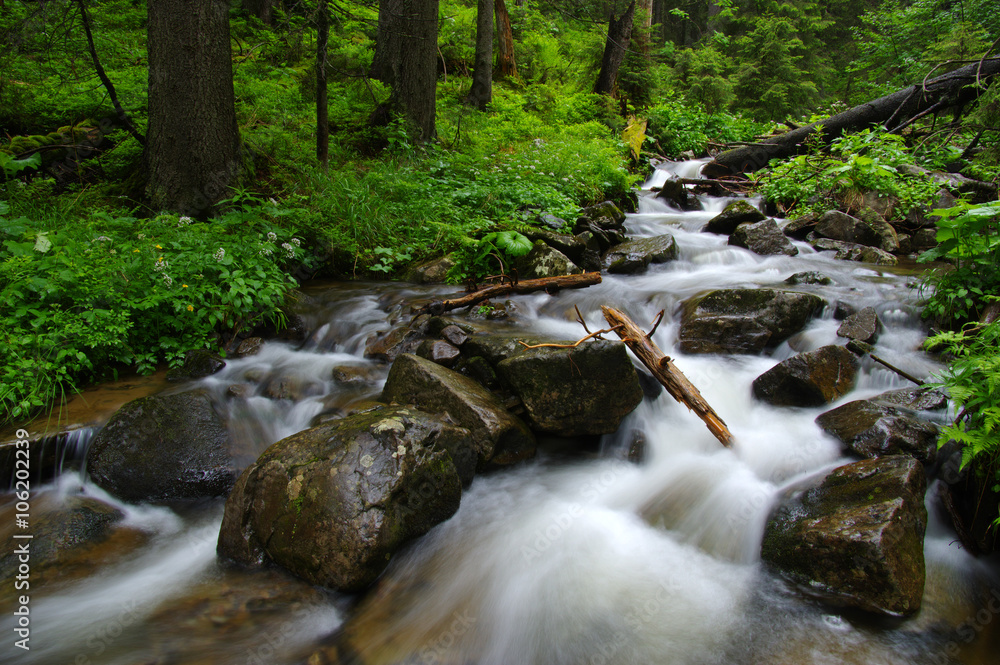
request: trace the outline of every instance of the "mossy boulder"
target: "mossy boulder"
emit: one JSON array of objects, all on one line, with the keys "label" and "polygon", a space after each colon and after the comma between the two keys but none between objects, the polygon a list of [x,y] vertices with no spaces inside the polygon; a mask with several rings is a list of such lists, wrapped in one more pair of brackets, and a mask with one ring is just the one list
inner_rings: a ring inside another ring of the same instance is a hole
[{"label": "mossy boulder", "polygon": [[259,566],[271,561],[311,583],[347,592],[359,591],[374,581],[400,547],[453,515],[460,503],[461,481],[447,450],[469,433],[434,416],[408,407],[395,407],[361,413],[305,430],[273,444],[240,476],[227,502],[217,548],[219,555],[245,566]]},{"label": "mossy boulder", "polygon": [[426,412],[442,415],[447,414],[456,424],[469,430],[469,437],[448,449],[463,481],[470,482],[476,470],[484,470],[493,466],[512,464],[535,455],[536,441],[528,426],[519,418],[510,413],[495,395],[472,379],[416,355],[402,354],[396,358],[390,370],[381,397],[382,401],[414,406]]},{"label": "mossy boulder", "polygon": [[741,199],[732,202],[727,205],[723,212],[709,220],[703,229],[704,232],[726,235],[732,234],[740,224],[760,222],[766,219],[765,215],[747,201]]},{"label": "mossy boulder", "polygon": [[920,607],[925,579],[923,544],[927,518],[924,502],[926,479],[921,463],[908,456],[887,456],[878,459],[864,460],[837,468],[818,484],[780,502],[770,516],[764,533],[761,554],[763,560],[809,595],[817,596],[834,605],[850,607],[893,617],[913,615]]},{"label": "mossy boulder", "polygon": [[727,353],[756,354],[776,346],[804,328],[808,321],[822,309],[827,302],[817,295],[769,289],[725,289],[712,292],[685,304],[679,336],[680,349],[686,353]]},{"label": "mossy boulder", "polygon": [[842,397],[854,388],[860,364],[858,358],[844,346],[829,345],[788,358],[755,379],[752,385],[754,398],[776,406],[809,407],[824,405]]},{"label": "mossy boulder", "polygon": [[621,342],[595,341],[581,344],[574,348],[540,348],[523,350],[498,363],[497,370],[503,382],[520,398],[527,412],[528,422],[535,431],[565,436],[595,435],[612,433],[617,430],[623,418],[638,406],[644,397],[636,371]]},{"label": "mossy boulder", "polygon": [[734,246],[745,248],[759,255],[779,255],[794,256],[798,254],[798,250],[794,245],[782,232],[773,219],[768,218],[758,222],[740,224],[731,235],[728,244]]},{"label": "mossy boulder", "polygon": [[938,426],[906,409],[885,404],[872,400],[857,400],[828,411],[817,417],[816,422],[822,429],[842,442],[845,449],[861,457],[873,458],[888,455],[910,455],[922,462],[933,463],[937,450]]},{"label": "mossy boulder", "polygon": [[531,279],[551,277],[582,273],[583,269],[578,266],[560,251],[548,245],[543,240],[537,240],[529,252],[515,261],[519,276],[523,279]]},{"label": "mossy boulder", "polygon": [[678,255],[678,248],[674,238],[670,233],[658,236],[634,239],[627,241],[608,250],[603,257],[603,264],[609,273],[620,274],[636,274],[642,272],[651,264],[660,264],[675,260]]},{"label": "mossy boulder", "polygon": [[199,390],[169,395],[155,395],[134,400],[121,407],[93,439],[87,455],[87,469],[95,484],[125,501],[162,501],[227,496],[239,472],[231,452],[229,434],[225,423],[217,414],[207,391]]}]

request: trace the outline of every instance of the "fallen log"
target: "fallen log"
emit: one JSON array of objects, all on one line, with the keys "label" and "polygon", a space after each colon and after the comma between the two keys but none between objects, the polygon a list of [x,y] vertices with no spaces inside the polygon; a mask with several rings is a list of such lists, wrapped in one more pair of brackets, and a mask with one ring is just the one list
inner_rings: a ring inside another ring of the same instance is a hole
[{"label": "fallen log", "polygon": [[698,390],[657,346],[651,339],[652,333],[646,334],[624,313],[614,308],[603,306],[602,311],[605,318],[628,348],[635,354],[674,399],[683,404],[698,415],[717,439],[726,447],[731,447],[733,437],[726,424],[704,399]]},{"label": "fallen log", "polygon": [[704,177],[712,178],[737,173],[749,173],[765,167],[771,159],[788,157],[806,151],[806,138],[820,131],[823,141],[827,143],[847,132],[859,131],[874,125],[886,125],[888,129],[900,130],[926,113],[952,108],[959,108],[975,100],[980,92],[973,84],[979,82],[985,85],[1000,72],[1000,57],[979,61],[935,78],[859,105],[822,121],[801,127],[755,144],[726,151],[719,154],[702,169]]},{"label": "fallen log", "polygon": [[438,315],[451,310],[472,306],[490,299],[511,294],[523,294],[541,291],[552,291],[567,288],[581,288],[601,283],[601,275],[597,272],[586,272],[581,274],[559,276],[517,281],[511,281],[486,287],[456,298],[431,302],[417,310],[414,314],[414,318],[423,314]]}]

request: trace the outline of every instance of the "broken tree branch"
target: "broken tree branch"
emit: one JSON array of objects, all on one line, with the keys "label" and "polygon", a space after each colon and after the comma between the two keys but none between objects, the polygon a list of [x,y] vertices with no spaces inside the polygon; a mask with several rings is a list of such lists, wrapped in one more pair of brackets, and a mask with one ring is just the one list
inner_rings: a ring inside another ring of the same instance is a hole
[{"label": "broken tree branch", "polygon": [[920,386],[924,385],[925,381],[921,380],[906,372],[894,366],[873,353],[873,346],[859,340],[850,340],[846,345],[849,350],[859,356],[868,355],[871,359],[887,368],[903,378],[908,380]]},{"label": "broken tree branch", "polygon": [[652,373],[674,399],[683,404],[698,415],[717,439],[726,447],[731,447],[733,437],[725,423],[705,400],[697,389],[656,345],[626,314],[614,308],[605,306],[601,308],[607,321],[626,345]]},{"label": "broken tree branch", "polygon": [[581,288],[601,283],[601,273],[593,272],[578,274],[526,280],[510,283],[504,283],[487,287],[456,298],[433,302],[418,309],[414,314],[414,318],[423,314],[438,315],[451,310],[472,306],[490,299],[510,294],[521,294],[567,288]]}]

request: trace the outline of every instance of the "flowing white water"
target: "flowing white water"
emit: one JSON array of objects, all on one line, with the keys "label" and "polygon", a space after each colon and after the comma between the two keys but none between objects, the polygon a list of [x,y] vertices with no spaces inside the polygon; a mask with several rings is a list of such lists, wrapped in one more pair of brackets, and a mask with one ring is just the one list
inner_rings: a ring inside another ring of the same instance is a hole
[{"label": "flowing white water", "polygon": [[[475,478],[456,514],[394,560],[377,595],[363,603],[347,633],[366,662],[504,665],[767,663],[940,663],[949,629],[979,609],[976,585],[999,586],[986,568],[955,546],[953,534],[933,516],[927,539],[928,591],[922,614],[898,626],[878,627],[805,600],[772,578],[759,562],[759,541],[769,509],[783,489],[845,461],[839,446],[813,422],[824,409],[777,409],[754,401],[749,388],[753,379],[787,356],[837,342],[834,303],[875,307],[887,327],[875,351],[916,376],[926,376],[938,366],[918,349],[923,336],[910,277],[855,263],[837,261],[800,243],[798,257],[762,257],[726,244],[726,237],[699,232],[704,223],[723,208],[726,200],[704,199],[701,212],[679,212],[646,194],[627,223],[631,236],[675,235],[681,258],[637,276],[605,276],[603,283],[583,290],[518,298],[518,325],[571,338],[583,336],[573,306],[583,313],[591,330],[603,327],[600,305],[617,305],[644,326],[665,310],[654,338],[727,422],[737,441],[731,450],[723,449],[698,418],[664,394],[645,401],[601,447],[601,457],[571,460],[546,453],[522,467]],[[128,513],[128,524],[146,533],[150,541],[89,578],[48,589],[33,606],[40,648],[19,662],[70,662],[80,653],[91,663],[129,663],[155,657],[177,663],[149,644],[153,635],[182,636],[191,626],[156,610],[185,597],[206,580],[233,575],[215,564],[214,548],[222,509],[219,502],[181,515],[164,508],[120,507]],[[230,362],[223,372],[201,381],[229,411],[230,426],[247,463],[270,443],[378,394],[387,368],[361,358],[366,338],[401,318],[403,303],[442,292],[438,289],[352,285],[308,290],[308,315],[313,333],[303,346],[269,342],[258,356]],[[770,356],[691,356],[676,350],[680,303],[706,290],[737,286],[774,286],[818,293],[832,306]],[[304,616],[288,610],[281,648],[262,655],[276,624],[231,641],[220,631],[207,662],[296,662],[291,652],[338,625],[342,615],[334,598]],[[866,364],[858,388],[839,403],[908,385],[894,373]],[[126,605],[135,619],[103,657],[90,645]],[[701,162],[688,162],[659,169],[647,185],[663,183],[671,172],[695,178]],[[646,440],[647,456],[642,466],[620,461],[637,431]],[[783,280],[802,271],[822,271],[832,284],[788,287]],[[233,384],[247,387],[237,398],[225,397]]]}]

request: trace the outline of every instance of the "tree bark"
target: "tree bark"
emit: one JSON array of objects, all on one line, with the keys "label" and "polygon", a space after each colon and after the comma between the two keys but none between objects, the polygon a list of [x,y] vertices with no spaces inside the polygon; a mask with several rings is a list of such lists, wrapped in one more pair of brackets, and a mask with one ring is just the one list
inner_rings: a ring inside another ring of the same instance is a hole
[{"label": "tree bark", "polygon": [[478,0],[476,43],[472,88],[464,101],[469,104],[481,110],[485,109],[492,99],[493,40],[494,34],[494,15],[495,11],[494,0]]},{"label": "tree bark", "polygon": [[508,11],[504,0],[495,0],[495,9],[497,40],[497,76],[502,79],[507,78],[516,78],[518,74],[515,60],[512,30]]},{"label": "tree bark", "polygon": [[619,310],[605,306],[601,308],[606,319],[629,349],[635,354],[674,399],[683,404],[696,413],[716,438],[726,447],[731,447],[733,438],[726,424],[705,400],[697,389],[659,348],[651,339],[651,334],[643,333],[628,316]]},{"label": "tree bark", "polygon": [[644,54],[648,53],[650,47],[653,7],[653,0],[639,0],[637,6],[636,13],[637,29],[637,49]]},{"label": "tree bark", "polygon": [[437,70],[438,0],[384,0],[380,2],[376,50],[370,75],[393,87],[389,107],[404,117],[413,137],[419,141],[430,141],[436,137],[435,116]]},{"label": "tree bark", "polygon": [[274,25],[274,20],[273,10],[278,5],[278,0],[242,0],[242,8],[244,13],[257,18],[266,25]]},{"label": "tree bark", "polygon": [[914,85],[857,106],[820,122],[808,125],[753,145],[738,148],[721,153],[703,169],[703,174],[708,177],[755,171],[765,167],[771,159],[787,157],[807,151],[805,140],[815,133],[820,133],[823,142],[828,143],[845,133],[858,131],[874,125],[886,125],[888,129],[900,128],[930,109],[960,108],[976,99],[978,92],[969,84],[974,84],[978,78],[986,84],[1000,72],[1000,57],[971,64],[920,84]]},{"label": "tree bark", "polygon": [[490,299],[514,293],[520,294],[569,288],[582,288],[602,282],[600,272],[589,272],[588,273],[524,280],[517,282],[506,282],[484,288],[457,298],[433,302],[416,311],[414,317],[423,314],[439,315],[447,311],[471,306]]},{"label": "tree bark", "polygon": [[595,93],[612,96],[615,90],[619,70],[624,59],[630,43],[636,4],[633,0],[620,18],[616,19],[613,14],[609,14],[608,34],[601,67],[594,90]]},{"label": "tree bark", "polygon": [[146,191],[154,208],[202,218],[208,217],[217,202],[225,197],[238,178],[240,161],[240,138],[236,119],[229,31],[229,3],[222,0],[149,0],[147,4],[148,28],[148,125],[145,158],[148,177]]},{"label": "tree bark", "polygon": [[317,34],[317,98],[316,105],[317,127],[317,158],[322,169],[326,171],[328,167],[329,157],[329,132],[327,78],[327,51],[329,32],[329,17],[327,5],[327,0],[319,0],[318,7]]}]

